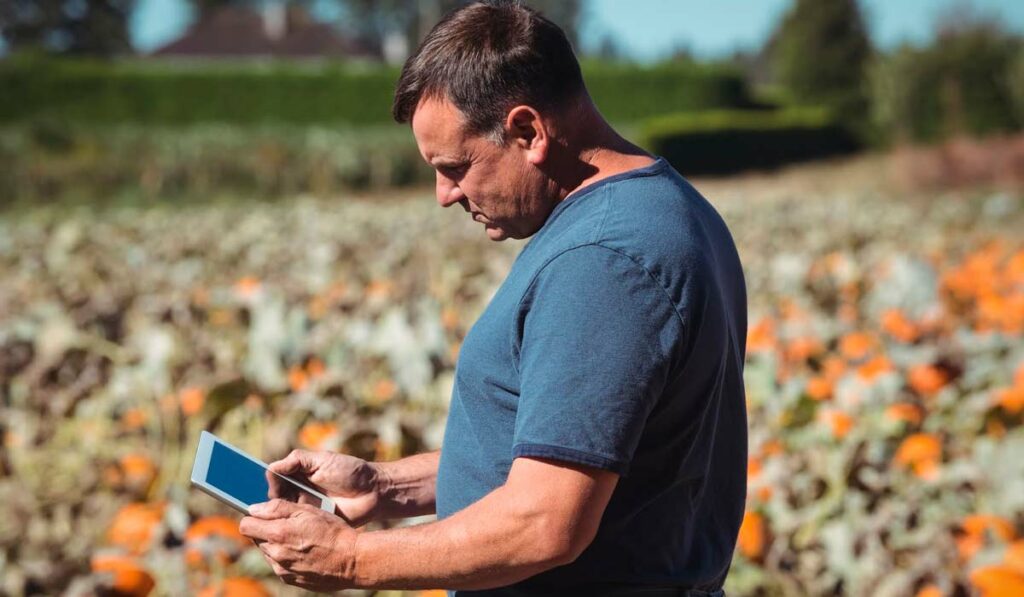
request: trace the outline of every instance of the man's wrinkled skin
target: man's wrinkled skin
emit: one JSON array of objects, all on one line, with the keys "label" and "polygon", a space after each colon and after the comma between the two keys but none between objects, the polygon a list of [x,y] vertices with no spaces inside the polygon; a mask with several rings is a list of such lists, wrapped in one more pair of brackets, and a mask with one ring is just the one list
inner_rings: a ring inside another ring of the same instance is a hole
[{"label": "man's wrinkled skin", "polygon": [[[355,534],[360,531],[353,529],[375,519],[380,508],[378,471],[363,460],[349,455],[293,450],[288,456],[269,465],[268,481],[278,475],[284,475],[316,488],[333,500],[336,512],[332,514],[315,505],[277,499],[250,507],[250,515],[242,519],[239,529],[242,534],[251,538],[261,550],[266,561],[283,582],[312,591],[326,592],[353,588],[354,576],[353,571]],[[270,498],[279,497],[279,482],[270,481]]]},{"label": "man's wrinkled skin", "polygon": [[265,503],[253,505],[250,509],[250,516],[244,517],[240,524],[240,532],[254,541],[277,576],[285,583],[315,592],[330,592],[354,587],[353,581],[354,549],[357,532],[338,516],[308,504],[300,504],[279,499],[275,499]]}]

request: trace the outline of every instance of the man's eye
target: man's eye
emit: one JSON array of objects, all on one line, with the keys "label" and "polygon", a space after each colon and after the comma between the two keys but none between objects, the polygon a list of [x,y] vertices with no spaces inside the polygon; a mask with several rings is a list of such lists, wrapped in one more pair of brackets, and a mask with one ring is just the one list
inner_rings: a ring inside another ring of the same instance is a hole
[{"label": "man's eye", "polygon": [[458,166],[444,166],[439,168],[439,171],[446,176],[451,177],[455,177],[463,175],[465,173],[466,167],[465,165],[460,165]]}]

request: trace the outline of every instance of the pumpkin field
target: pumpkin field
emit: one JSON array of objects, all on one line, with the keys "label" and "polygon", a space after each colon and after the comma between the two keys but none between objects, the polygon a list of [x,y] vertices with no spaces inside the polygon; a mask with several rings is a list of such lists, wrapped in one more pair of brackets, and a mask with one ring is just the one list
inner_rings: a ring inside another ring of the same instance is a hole
[{"label": "pumpkin field", "polygon": [[[523,242],[492,243],[462,210],[442,210],[427,189],[349,196],[103,206],[45,205],[0,213],[0,595],[301,595],[277,579],[252,543],[238,533],[238,514],[188,485],[198,433],[207,429],[269,462],[300,446],[386,461],[440,447],[460,342],[508,271]],[[894,185],[888,157],[871,156],[731,179],[693,180],[729,224],[744,264],[750,302],[746,381],[749,427],[748,506],[726,590],[731,595],[1024,596],[1024,193],[977,184],[923,189]],[[427,517],[387,525],[427,523]]]}]

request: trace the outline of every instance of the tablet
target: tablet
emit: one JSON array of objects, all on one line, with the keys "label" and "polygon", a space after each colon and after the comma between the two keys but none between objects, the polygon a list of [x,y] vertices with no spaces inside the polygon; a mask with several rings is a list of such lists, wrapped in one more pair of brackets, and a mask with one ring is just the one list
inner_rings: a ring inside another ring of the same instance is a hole
[{"label": "tablet", "polygon": [[335,505],[331,499],[306,485],[271,471],[266,464],[208,432],[202,431],[191,476],[192,485],[246,514],[251,505],[278,498],[299,503],[307,503],[327,511],[334,513]]}]

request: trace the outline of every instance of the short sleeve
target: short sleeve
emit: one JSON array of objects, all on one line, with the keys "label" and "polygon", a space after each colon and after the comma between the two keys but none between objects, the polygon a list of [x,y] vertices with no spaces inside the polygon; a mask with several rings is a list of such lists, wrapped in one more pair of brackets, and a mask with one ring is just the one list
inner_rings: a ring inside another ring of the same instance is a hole
[{"label": "short sleeve", "polygon": [[680,321],[666,292],[644,268],[628,256],[599,245],[586,245],[561,253],[542,268],[522,300],[519,313],[520,338],[518,359],[521,388],[513,438],[513,457],[528,456],[550,458],[606,469],[625,476],[650,412],[667,384],[682,331]]}]

